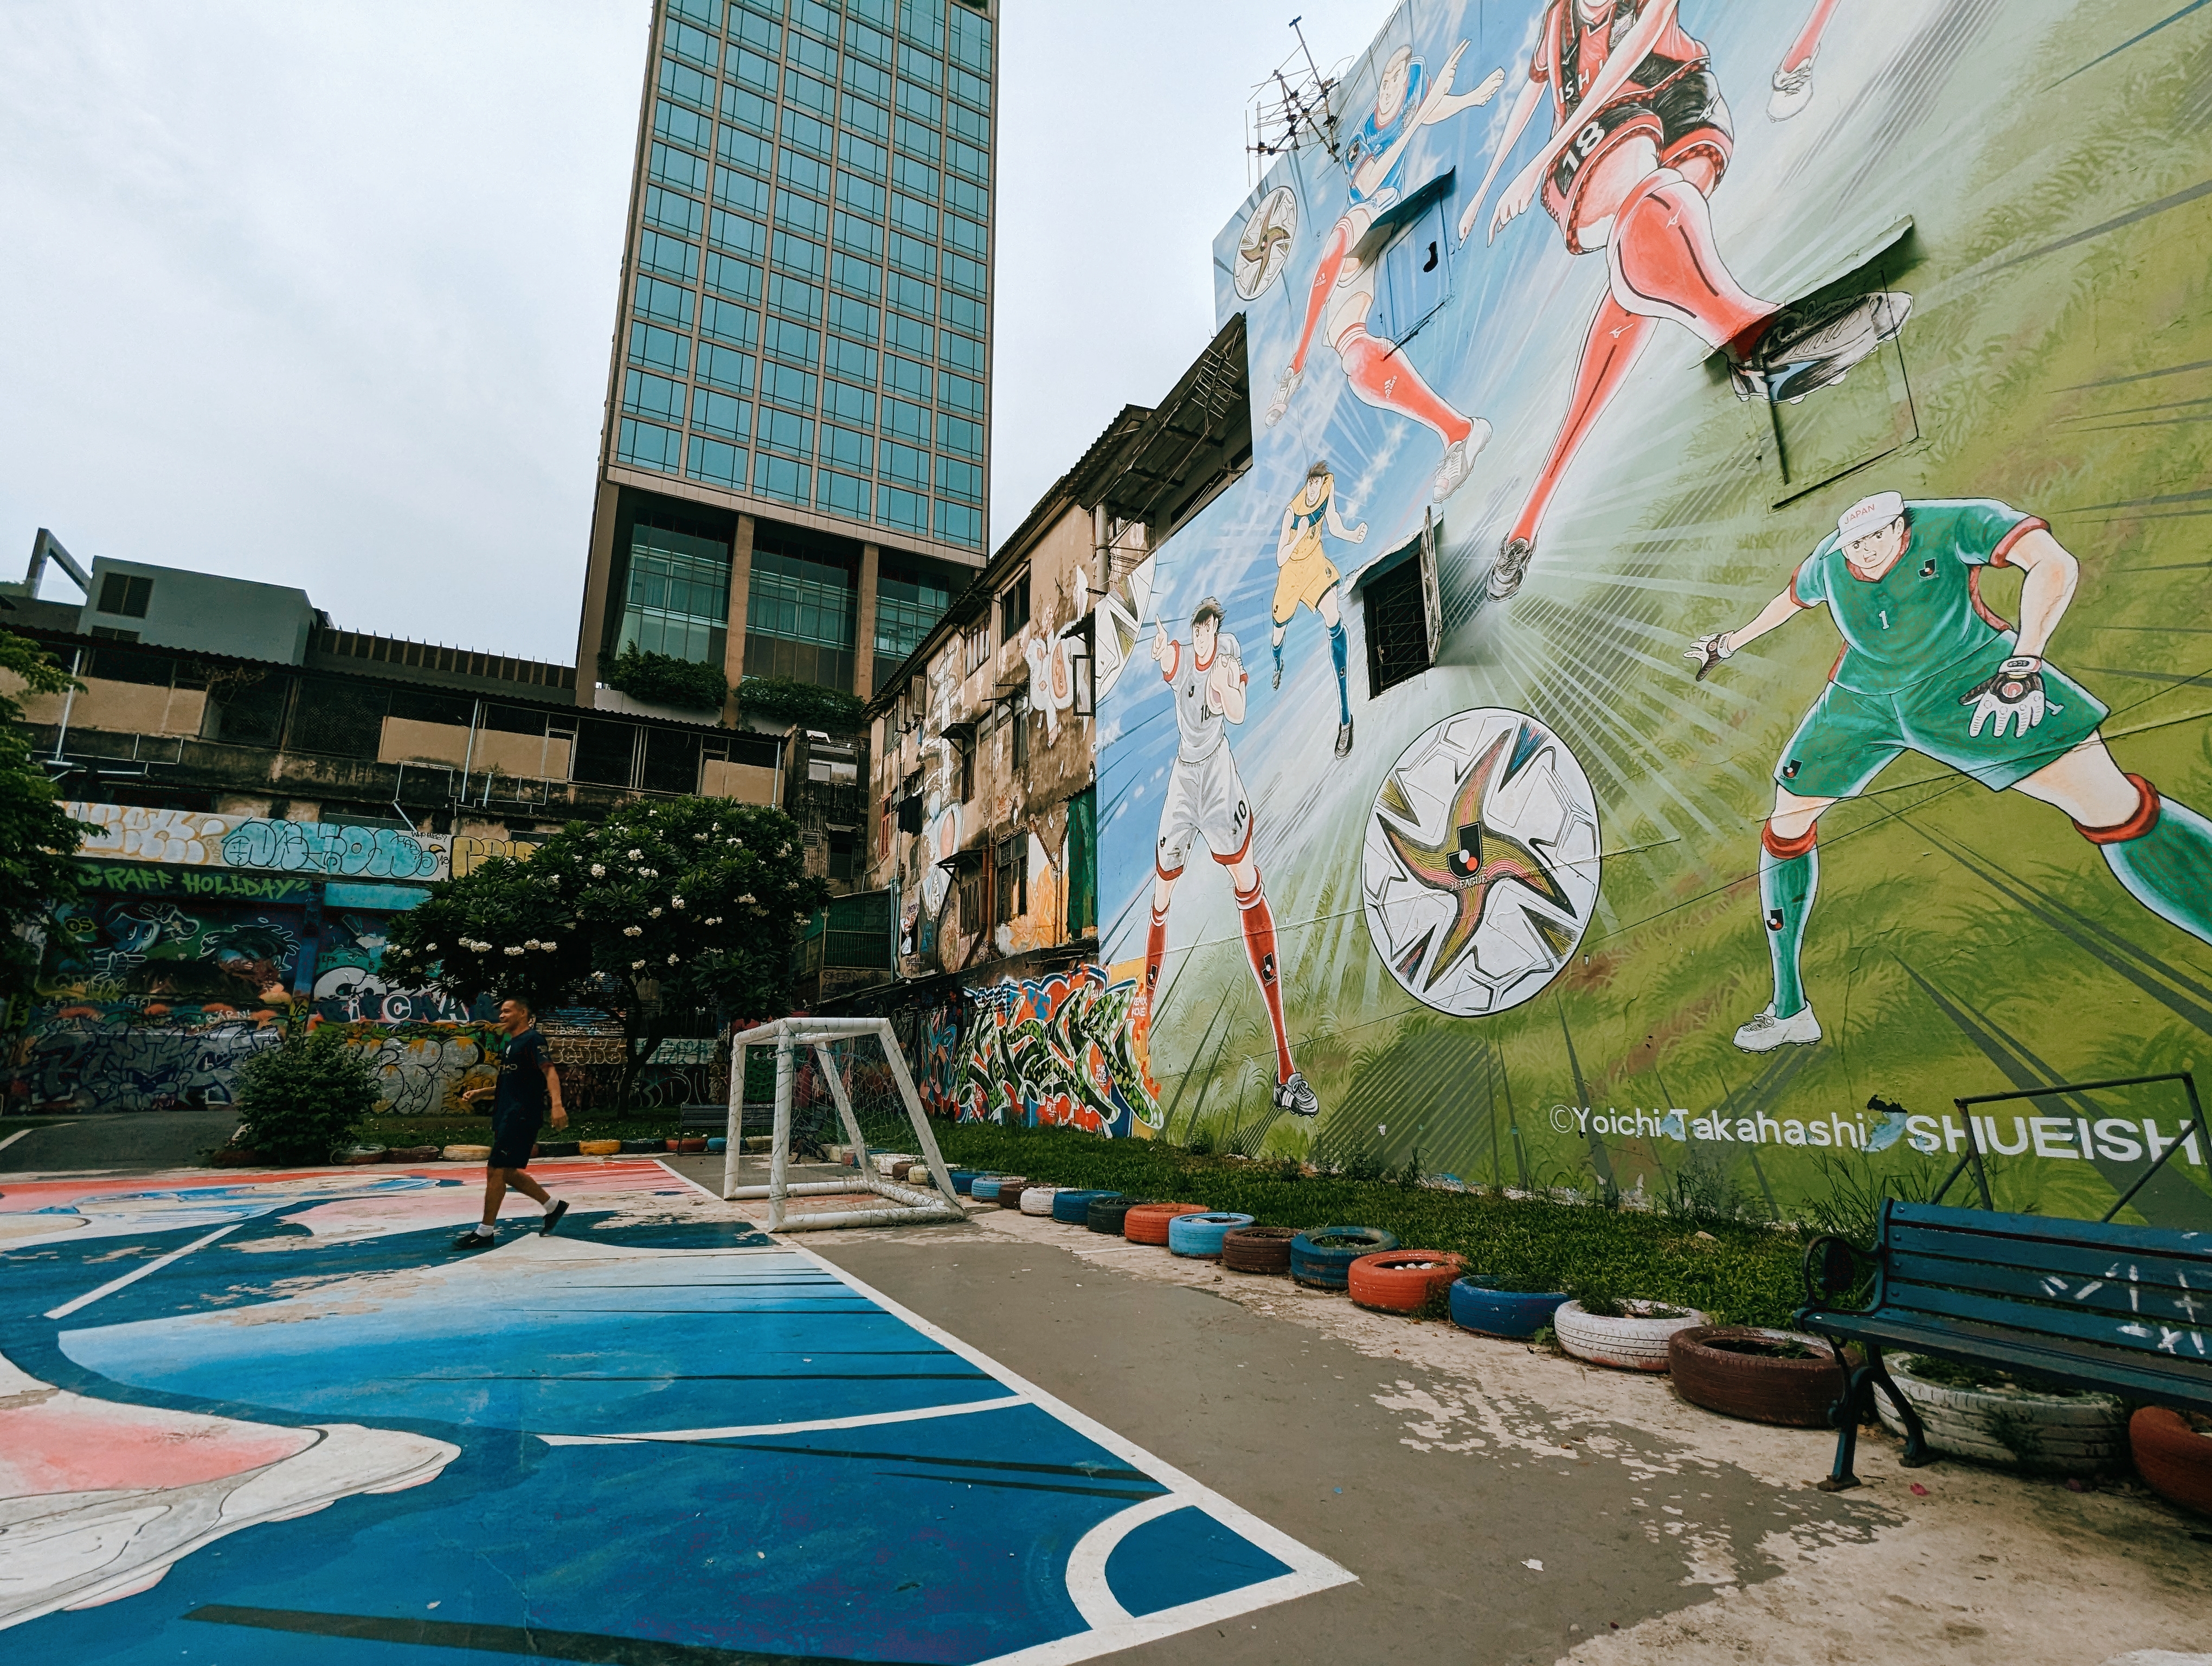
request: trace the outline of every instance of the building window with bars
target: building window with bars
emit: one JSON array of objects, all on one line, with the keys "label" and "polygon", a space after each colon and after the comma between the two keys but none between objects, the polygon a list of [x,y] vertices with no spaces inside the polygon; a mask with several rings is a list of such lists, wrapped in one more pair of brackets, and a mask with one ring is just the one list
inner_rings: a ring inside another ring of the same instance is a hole
[{"label": "building window with bars", "polygon": [[1361,588],[1371,699],[1430,667],[1428,626],[1421,568],[1418,560],[1407,560]]},{"label": "building window with bars", "polygon": [[995,902],[994,919],[999,923],[1006,923],[1027,913],[1027,860],[1029,839],[1025,832],[1018,831],[997,842],[994,857]]},{"label": "building window with bars", "polygon": [[1025,770],[1030,762],[1030,706],[1027,693],[1015,694],[1006,704],[1005,720],[1012,727],[1011,746],[1012,767],[1017,770]]}]

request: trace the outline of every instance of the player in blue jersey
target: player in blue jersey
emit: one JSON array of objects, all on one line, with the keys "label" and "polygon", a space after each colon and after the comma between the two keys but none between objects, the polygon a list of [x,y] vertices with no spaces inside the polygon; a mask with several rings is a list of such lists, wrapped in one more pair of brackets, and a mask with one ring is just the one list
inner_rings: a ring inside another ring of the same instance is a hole
[{"label": "player in blue jersey", "polygon": [[[2130,893],[2148,909],[2201,939],[2212,943],[2212,822],[2117,766],[2099,733],[2107,710],[2091,693],[2042,659],[2078,583],[2079,565],[2040,520],[1991,500],[1907,501],[1887,491],[1856,502],[1765,609],[1744,627],[1698,639],[1688,652],[1700,678],[1744,646],[1809,608],[1825,605],[1845,643],[1826,689],[1789,742],[1777,767],[1775,810],[1763,830],[1759,880],[1774,972],[1774,1000],[1736,1032],[1736,1045],[1752,1053],[1820,1040],[1821,1032],[1801,982],[1800,948],[1817,887],[1816,821],[1838,800],[1858,796],[1888,763],[1908,750],[1937,760],[1996,790],[2012,787],[2064,811]],[[1984,569],[2008,565],[2024,572],[2018,628],[1995,615],[1979,594]]]},{"label": "player in blue jersey", "polygon": [[1280,421],[1300,383],[1314,337],[1325,324],[1325,340],[1336,351],[1354,394],[1368,404],[1410,416],[1436,431],[1445,448],[1432,480],[1432,496],[1440,502],[1465,482],[1491,431],[1487,423],[1460,413],[1427,385],[1395,343],[1370,334],[1366,323],[1375,301],[1376,270],[1384,252],[1407,228],[1391,212],[1403,196],[1402,168],[1408,148],[1419,131],[1491,100],[1504,82],[1500,70],[1468,93],[1454,94],[1450,84],[1468,44],[1462,41],[1451,53],[1434,88],[1428,87],[1424,64],[1402,46],[1387,60],[1381,73],[1375,106],[1352,138],[1344,157],[1350,176],[1350,205],[1326,238],[1313,277],[1299,340],[1265,415],[1269,427]]}]

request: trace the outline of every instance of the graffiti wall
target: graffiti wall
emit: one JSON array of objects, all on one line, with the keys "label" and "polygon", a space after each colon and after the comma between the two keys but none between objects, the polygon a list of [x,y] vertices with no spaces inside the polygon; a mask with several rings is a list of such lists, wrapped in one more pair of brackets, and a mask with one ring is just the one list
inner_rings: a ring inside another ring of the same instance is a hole
[{"label": "graffiti wall", "polygon": [[[2200,118],[2212,17],[2161,0],[2084,7],[2057,0],[1803,0],[1753,7],[1699,0],[1417,0],[1401,7],[1215,240],[1218,316],[1246,319],[1255,455],[1246,472],[1099,606],[1101,935],[1172,1138],[1206,1126],[1245,1151],[1375,1155],[1499,1183],[1663,1188],[1698,1174],[1786,1213],[1850,1163],[1944,1164],[1964,1149],[1954,1097],[2187,1068],[2212,1023],[2212,758],[2201,625],[2212,319],[2203,284],[2212,127]],[[2167,1085],[1995,1108],[2000,1203],[2099,1213],[2179,1131],[2184,1099]],[[2212,1225],[2204,1142],[2190,1141],[2137,1202],[2151,1219]]]},{"label": "graffiti wall", "polygon": [[1036,1126],[1072,1127],[1112,1137],[1151,1135],[1161,1127],[1157,1096],[1133,1043],[1129,1008],[1138,992],[1133,982],[1113,982],[1097,966],[1085,966],[1042,980],[1012,981],[965,991],[965,1006],[932,1009],[921,1025],[919,1091],[931,1115]]},{"label": "graffiti wall", "polygon": [[273,1044],[283,1013],[307,1002],[319,1019],[349,1025],[374,1060],[388,1109],[415,1113],[451,1110],[454,1091],[483,1058],[481,1035],[434,1027],[462,1025],[472,1013],[447,999],[393,986],[380,973],[388,921],[425,896],[424,883],[493,854],[527,854],[502,842],[407,834],[395,830],[71,803],[70,813],[101,830],[85,840],[82,897],[61,909],[45,945],[33,1000],[21,1008],[1,1088],[10,1107],[137,1111],[229,1103],[239,1066],[258,1049]]}]

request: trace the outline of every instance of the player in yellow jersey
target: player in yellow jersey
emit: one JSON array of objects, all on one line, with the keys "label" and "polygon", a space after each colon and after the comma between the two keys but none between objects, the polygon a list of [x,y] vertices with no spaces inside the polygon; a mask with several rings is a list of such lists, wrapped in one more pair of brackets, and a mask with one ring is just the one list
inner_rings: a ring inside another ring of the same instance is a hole
[{"label": "player in yellow jersey", "polygon": [[1340,724],[1334,754],[1340,758],[1351,751],[1353,732],[1346,684],[1347,646],[1340,605],[1340,574],[1324,552],[1323,532],[1352,544],[1364,542],[1366,523],[1347,529],[1339,516],[1334,496],[1334,479],[1328,462],[1317,459],[1310,469],[1304,485],[1283,512],[1276,554],[1279,574],[1272,608],[1273,687],[1280,689],[1284,671],[1283,651],[1286,630],[1300,605],[1311,608],[1327,626],[1340,696]]}]

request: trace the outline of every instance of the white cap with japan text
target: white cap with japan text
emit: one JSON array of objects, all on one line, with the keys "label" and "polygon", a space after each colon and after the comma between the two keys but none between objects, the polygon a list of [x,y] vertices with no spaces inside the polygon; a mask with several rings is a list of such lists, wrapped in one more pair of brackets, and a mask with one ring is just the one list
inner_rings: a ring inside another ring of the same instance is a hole
[{"label": "white cap with japan text", "polygon": [[1860,500],[1846,509],[1839,519],[1838,529],[1839,542],[1847,544],[1881,530],[1904,514],[1905,504],[1901,494],[1893,490],[1878,493]]}]

